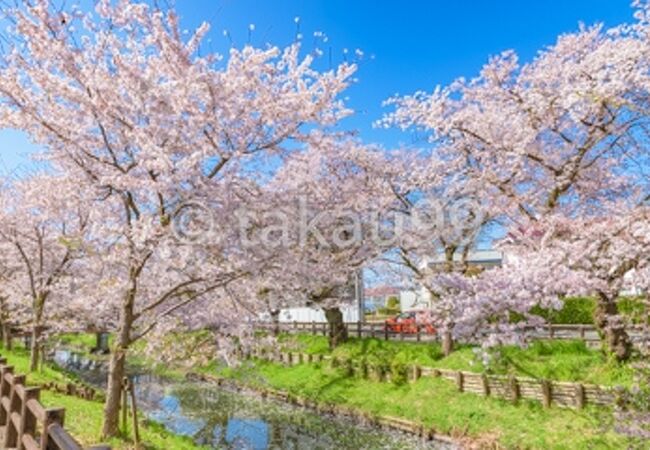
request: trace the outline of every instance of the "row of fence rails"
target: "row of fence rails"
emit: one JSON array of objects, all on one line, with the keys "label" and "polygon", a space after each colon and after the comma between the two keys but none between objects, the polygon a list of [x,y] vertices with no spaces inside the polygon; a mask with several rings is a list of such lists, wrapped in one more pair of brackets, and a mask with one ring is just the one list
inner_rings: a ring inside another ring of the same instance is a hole
[{"label": "row of fence rails", "polygon": [[[26,376],[14,374],[14,367],[7,365],[6,358],[0,358],[0,448],[4,449],[33,450],[82,450],[81,445],[64,429],[65,410],[61,408],[45,408],[40,402],[40,388],[26,386]],[[91,448],[95,450],[110,450],[109,446],[99,445]]]},{"label": "row of fence rails", "polygon": [[[406,331],[402,328],[394,330],[384,322],[354,322],[345,324],[349,335],[355,337],[367,337],[388,340],[398,340],[416,342],[436,341],[439,337],[434,333],[428,333],[425,327],[421,326]],[[600,343],[600,336],[596,327],[588,324],[550,324],[543,326],[535,327],[531,326],[525,327],[521,330],[534,339],[575,340],[581,340],[591,343]],[[286,332],[295,333],[305,333],[326,336],[330,326],[325,322],[282,322],[278,324],[267,322],[258,322],[258,328],[269,331],[275,329]],[[642,326],[632,325],[627,328],[630,338],[636,342],[642,341],[644,335]]]},{"label": "row of fence rails", "polygon": [[[411,333],[402,329],[396,330],[384,323],[375,323],[353,322],[345,324],[349,336],[361,338],[375,338],[387,340],[398,340],[416,342],[436,341],[438,338],[436,334],[427,332],[426,327],[418,326]],[[274,324],[267,322],[258,322],[256,328],[266,331],[271,331],[278,329],[283,332],[296,333],[308,333],[314,335],[328,336],[329,324],[325,322],[286,322],[278,324]]]},{"label": "row of fence rails", "polygon": [[[423,377],[442,378],[454,383],[459,392],[473,393],[487,397],[496,397],[516,403],[522,400],[537,401],[547,408],[554,405],[559,407],[581,409],[589,405],[608,407],[620,403],[625,396],[623,388],[533,378],[490,374],[443,369],[415,365],[405,366],[406,378],[412,383]],[[328,355],[314,355],[295,352],[266,352],[258,348],[254,353],[255,357],[266,359],[288,366],[307,363],[318,363],[328,362],[334,366],[345,368],[349,375],[362,377],[381,382],[390,382],[392,377],[390,368],[370,364],[362,360],[338,359]]]}]

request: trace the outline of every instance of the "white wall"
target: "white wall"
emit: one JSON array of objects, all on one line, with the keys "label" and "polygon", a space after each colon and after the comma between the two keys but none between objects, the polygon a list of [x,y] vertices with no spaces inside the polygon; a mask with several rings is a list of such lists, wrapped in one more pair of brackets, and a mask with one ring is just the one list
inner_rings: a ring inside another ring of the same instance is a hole
[{"label": "white wall", "polygon": [[[282,309],[279,316],[279,321],[284,323],[291,322],[326,322],[326,318],[322,309],[318,308],[300,307],[302,308],[296,308]],[[349,306],[341,307],[344,322],[356,322],[360,320],[359,313],[359,308],[356,306]]]},{"label": "white wall", "polygon": [[430,307],[430,303],[428,300],[428,296],[425,296],[421,290],[416,291],[412,291],[400,291],[400,306],[402,312],[406,312],[412,310],[417,310],[426,309]]}]

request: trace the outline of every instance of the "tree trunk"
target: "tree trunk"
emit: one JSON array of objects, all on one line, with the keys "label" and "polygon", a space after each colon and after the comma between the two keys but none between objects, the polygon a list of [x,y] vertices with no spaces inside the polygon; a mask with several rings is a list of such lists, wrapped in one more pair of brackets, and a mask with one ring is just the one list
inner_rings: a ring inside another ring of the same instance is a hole
[{"label": "tree trunk", "polygon": [[442,349],[444,356],[449,356],[453,351],[454,347],[454,343],[453,336],[451,330],[447,330],[442,333]]},{"label": "tree trunk", "polygon": [[6,322],[2,324],[2,343],[6,351],[11,351],[12,347],[11,328],[11,324],[7,324]]},{"label": "tree trunk", "polygon": [[[124,376],[125,376],[126,358],[129,347],[131,343],[131,330],[134,319],[133,311],[135,296],[135,288],[131,288],[127,293],[123,302],[120,320],[120,327],[117,336],[114,348],[111,353],[105,403],[104,408],[104,414],[102,430],[102,439],[107,439],[119,435],[119,422],[121,395]],[[135,286],[135,280],[132,280],[132,286]]]},{"label": "tree trunk", "polygon": [[102,431],[103,439],[117,436],[119,433],[119,417],[121,406],[121,396],[123,380],[125,375],[125,371],[126,351],[116,350],[111,353],[107,388],[106,393],[106,401],[104,407],[104,419]]},{"label": "tree trunk", "polygon": [[2,335],[3,341],[3,346],[6,351],[11,351],[12,349],[12,342],[11,325],[6,322],[2,324],[3,332],[3,337]]},{"label": "tree trunk", "polygon": [[341,311],[337,306],[333,308],[324,308],[325,315],[329,326],[329,345],[331,349],[348,340],[348,335],[346,326],[343,320],[343,315]]},{"label": "tree trunk", "polygon": [[41,330],[39,325],[35,325],[32,329],[31,335],[30,356],[30,366],[29,368],[30,372],[35,372],[38,368],[39,361],[40,343],[40,338]]},{"label": "tree trunk", "polygon": [[625,329],[624,324],[618,316],[618,308],[614,297],[599,291],[594,316],[594,321],[601,337],[604,351],[613,354],[617,361],[621,362],[629,359],[632,352],[632,345],[629,337]]},{"label": "tree trunk", "polygon": [[280,325],[279,320],[280,310],[278,309],[274,309],[270,311],[270,313],[272,324],[272,332],[273,336],[277,337],[280,333]]},{"label": "tree trunk", "polygon": [[39,348],[43,314],[45,302],[49,294],[41,292],[37,296],[34,301],[34,324],[32,329],[31,338],[30,367],[30,372],[34,372],[38,369],[39,357]]}]

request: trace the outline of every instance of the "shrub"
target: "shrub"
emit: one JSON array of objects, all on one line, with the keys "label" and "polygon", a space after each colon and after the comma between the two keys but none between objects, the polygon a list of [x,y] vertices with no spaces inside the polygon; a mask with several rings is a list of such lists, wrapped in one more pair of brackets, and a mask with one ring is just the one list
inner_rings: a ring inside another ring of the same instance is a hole
[{"label": "shrub", "polygon": [[618,301],[619,312],[624,315],[630,318],[632,322],[637,324],[641,323],[645,320],[647,312],[646,309],[646,305],[643,298],[637,297],[621,297]]},{"label": "shrub", "polygon": [[390,365],[391,382],[397,385],[405,384],[408,380],[408,366],[401,361],[393,360]]},{"label": "shrub", "polygon": [[545,318],[548,322],[556,324],[592,324],[596,301],[591,297],[571,297],[565,299],[563,308],[559,310],[541,310],[541,316]]},{"label": "shrub", "polygon": [[[593,317],[596,304],[596,299],[592,297],[569,297],[564,300],[563,308],[559,310],[551,310],[542,308],[538,306],[531,309],[531,313],[542,317],[548,322],[554,324],[593,324]],[[628,318],[634,323],[641,323],[646,315],[646,306],[642,298],[634,297],[620,297],[617,302],[620,313]],[[524,317],[514,312],[511,316],[513,322],[521,321]]]},{"label": "shrub", "polygon": [[393,296],[389,297],[386,303],[386,307],[390,309],[395,309],[399,310],[400,308],[400,303],[399,298],[395,297],[396,296]]},{"label": "shrub", "polygon": [[[595,299],[588,297],[571,297],[564,300],[563,308],[559,310],[547,309],[536,306],[532,308],[530,312],[545,319],[548,323],[557,324],[593,324],[593,317],[595,306]],[[511,322],[517,322],[523,320],[523,316],[517,313],[511,313]]]},{"label": "shrub", "polygon": [[391,308],[380,308],[376,311],[381,315],[395,315],[400,313],[400,311],[398,307],[397,309]]}]

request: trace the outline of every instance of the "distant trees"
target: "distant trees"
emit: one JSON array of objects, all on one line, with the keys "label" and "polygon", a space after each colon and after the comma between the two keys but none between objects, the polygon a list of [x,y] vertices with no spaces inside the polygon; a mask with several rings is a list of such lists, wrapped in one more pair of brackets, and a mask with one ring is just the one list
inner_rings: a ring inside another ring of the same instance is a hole
[{"label": "distant trees", "polygon": [[5,277],[3,288],[13,299],[13,320],[32,329],[30,370],[35,370],[38,364],[41,334],[46,324],[53,325],[52,318],[56,316],[54,311],[62,300],[68,301],[65,294],[68,285],[74,277],[71,268],[75,260],[83,256],[85,235],[88,231],[92,210],[78,194],[69,179],[55,175],[39,175],[7,185],[0,193],[0,210],[3,214],[0,223],[0,238],[3,242],[3,257],[5,264],[15,267],[10,276]]}]

